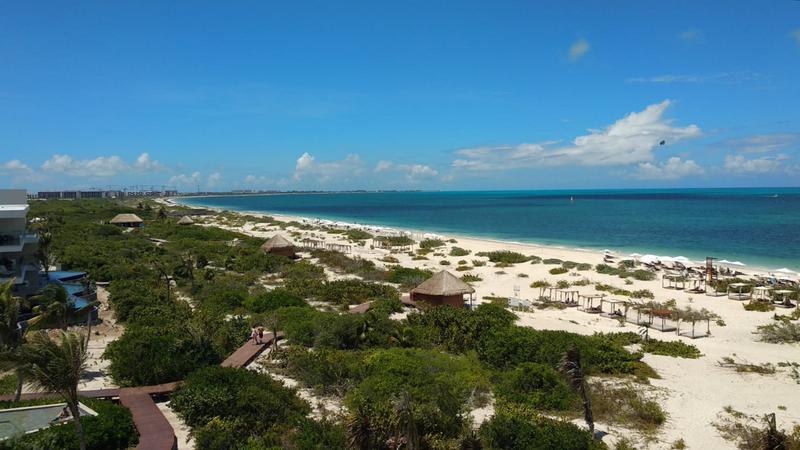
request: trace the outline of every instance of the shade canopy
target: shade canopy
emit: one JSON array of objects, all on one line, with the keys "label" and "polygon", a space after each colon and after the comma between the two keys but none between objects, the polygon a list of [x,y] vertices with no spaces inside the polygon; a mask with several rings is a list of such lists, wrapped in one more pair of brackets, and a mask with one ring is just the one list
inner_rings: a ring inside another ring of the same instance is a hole
[{"label": "shade canopy", "polygon": [[143,223],[143,220],[135,214],[119,214],[110,220],[111,225],[112,224],[138,223]]},{"label": "shade canopy", "polygon": [[272,249],[287,248],[293,247],[293,244],[291,242],[281,235],[277,234],[272,237],[264,243],[261,247],[264,250],[268,251]]},{"label": "shade canopy", "polygon": [[451,296],[475,293],[475,289],[461,279],[446,271],[442,271],[435,274],[430,278],[422,283],[412,290],[412,293],[434,296]]},{"label": "shade canopy", "polygon": [[776,269],[774,272],[789,274],[795,274],[796,272],[784,267],[785,268]]},{"label": "shade canopy", "polygon": [[189,225],[194,223],[194,221],[188,216],[183,216],[177,223],[181,225]]}]

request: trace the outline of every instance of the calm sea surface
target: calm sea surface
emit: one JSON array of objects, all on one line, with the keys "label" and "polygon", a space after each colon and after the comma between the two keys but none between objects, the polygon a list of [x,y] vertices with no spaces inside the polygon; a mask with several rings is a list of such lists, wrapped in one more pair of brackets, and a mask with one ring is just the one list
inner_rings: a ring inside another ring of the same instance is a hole
[{"label": "calm sea surface", "polygon": [[620,190],[424,192],[274,195],[183,198],[178,201],[188,205],[217,207],[230,210],[283,214],[505,240],[601,250],[607,248],[622,252],[651,253],[674,256],[681,255],[698,260],[708,256],[741,261],[747,264],[772,269],[786,266],[795,271],[800,270],[800,188],[760,189]]}]

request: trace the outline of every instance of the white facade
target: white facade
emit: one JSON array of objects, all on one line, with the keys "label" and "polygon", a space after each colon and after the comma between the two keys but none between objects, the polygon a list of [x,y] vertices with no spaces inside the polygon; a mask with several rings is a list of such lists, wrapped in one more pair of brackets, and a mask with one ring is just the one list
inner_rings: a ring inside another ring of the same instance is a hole
[{"label": "white facade", "polygon": [[39,288],[39,266],[36,253],[38,241],[37,234],[27,231],[27,215],[29,207],[27,201],[27,195],[25,190],[0,190],[0,283],[5,283],[13,279],[15,286],[15,292],[19,295],[29,294]]}]

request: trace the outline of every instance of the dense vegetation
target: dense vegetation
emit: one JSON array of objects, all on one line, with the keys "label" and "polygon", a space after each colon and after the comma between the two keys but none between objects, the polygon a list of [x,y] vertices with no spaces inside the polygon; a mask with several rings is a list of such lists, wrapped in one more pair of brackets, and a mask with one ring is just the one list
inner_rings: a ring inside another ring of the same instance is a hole
[{"label": "dense vegetation", "polygon": [[[210,226],[182,226],[146,203],[140,207],[107,201],[36,202],[32,214],[53,221],[54,255],[68,270],[87,270],[93,278],[109,282],[110,303],[126,332],[106,349],[112,376],[119,384],[132,386],[186,380],[170,402],[192,429],[199,449],[336,448],[605,448],[588,433],[566,422],[543,416],[570,418],[581,412],[580,396],[560,367],[567,350],[579,349],[585,375],[643,376],[654,373],[640,361],[643,354],[627,352],[621,339],[532,329],[515,325],[516,315],[495,304],[484,304],[474,310],[426,306],[398,320],[392,315],[402,310],[398,289],[408,289],[432,275],[429,271],[392,265],[384,267],[334,251],[314,250],[311,259],[294,261],[260,251],[261,240]],[[279,348],[263,368],[286,375],[318,393],[337,397],[345,407],[345,418],[310,419],[311,407],[289,389],[258,372],[218,367],[218,363],[246,340],[250,326],[263,325],[284,331],[287,345]],[[500,267],[541,259],[504,251],[478,254],[472,265],[484,266],[486,258]],[[145,220],[145,228],[125,231],[105,224],[114,214],[133,211]],[[492,399],[495,403],[496,416],[479,427],[472,425],[469,413]],[[437,240],[420,242],[422,253],[432,253],[447,243]],[[347,306],[371,301],[367,314],[348,314]],[[374,238],[392,246],[414,244],[409,238]],[[558,261],[558,270],[585,270],[576,263]],[[220,219],[229,224],[242,222],[242,217],[227,214]],[[349,276],[329,280],[324,269]],[[469,253],[453,246],[449,254],[461,257]],[[348,233],[350,240],[363,241],[367,236]],[[622,405],[634,412],[634,399]]]}]

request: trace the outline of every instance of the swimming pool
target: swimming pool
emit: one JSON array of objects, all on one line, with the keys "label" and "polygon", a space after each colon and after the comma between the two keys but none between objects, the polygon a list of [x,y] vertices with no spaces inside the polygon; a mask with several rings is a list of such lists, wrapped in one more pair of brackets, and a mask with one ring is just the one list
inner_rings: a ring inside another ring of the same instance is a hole
[{"label": "swimming pool", "polygon": [[[63,422],[58,420],[61,413],[66,406],[66,403],[55,403],[55,404],[24,407],[0,410],[0,440],[4,440],[14,435],[21,434],[32,433]],[[82,417],[89,415],[96,416],[96,412],[79,402],[79,410]]]}]

